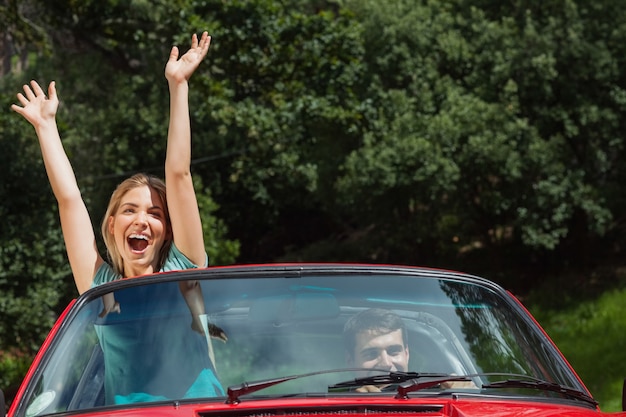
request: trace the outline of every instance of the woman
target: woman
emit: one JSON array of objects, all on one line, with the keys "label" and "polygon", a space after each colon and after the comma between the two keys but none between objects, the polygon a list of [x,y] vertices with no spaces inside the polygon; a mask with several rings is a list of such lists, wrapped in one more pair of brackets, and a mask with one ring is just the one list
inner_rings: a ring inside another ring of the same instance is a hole
[{"label": "woman", "polygon": [[[54,81],[49,84],[47,97],[36,81],[24,86],[24,93],[16,95],[22,106],[14,104],[11,108],[32,124],[38,137],[47,174],[59,207],[60,219],[68,257],[78,292],[82,294],[93,285],[123,277],[130,277],[158,272],[162,269],[161,249],[177,250],[195,267],[207,265],[200,217],[190,172],[191,150],[191,138],[188,101],[188,80],[208,52],[211,39],[205,31],[200,40],[193,34],[190,50],[179,59],[179,52],[176,46],[172,48],[165,70],[170,92],[170,117],[165,168],[167,191],[165,198],[156,181],[143,184],[135,178],[121,185],[113,195],[104,222],[103,235],[113,265],[109,266],[99,254],[91,221],[70,163],[63,149],[55,118],[59,103]],[[101,278],[94,282],[96,275]]]},{"label": "woman", "polygon": [[[21,105],[12,104],[12,109],[33,125],[38,138],[46,171],[59,208],[61,225],[69,261],[77,289],[81,294],[93,286],[114,280],[170,270],[206,267],[209,262],[205,250],[200,216],[190,171],[191,155],[191,134],[188,99],[188,80],[208,52],[211,39],[205,31],[199,40],[195,33],[191,41],[191,47],[180,59],[177,46],[172,47],[165,71],[170,93],[170,115],[165,166],[166,193],[165,184],[157,178],[143,174],[134,175],[120,184],[112,195],[102,225],[102,233],[111,264],[107,263],[98,252],[91,220],[77,184],[70,162],[64,151],[55,119],[59,103],[54,81],[48,85],[48,97],[37,82],[31,81],[17,97]],[[179,287],[192,313],[192,328],[204,334],[199,316],[204,314],[204,305],[200,286],[196,281],[180,282]],[[104,300],[105,307],[102,316],[119,309],[110,293]],[[226,337],[219,327],[211,326],[211,335],[225,341]]]}]

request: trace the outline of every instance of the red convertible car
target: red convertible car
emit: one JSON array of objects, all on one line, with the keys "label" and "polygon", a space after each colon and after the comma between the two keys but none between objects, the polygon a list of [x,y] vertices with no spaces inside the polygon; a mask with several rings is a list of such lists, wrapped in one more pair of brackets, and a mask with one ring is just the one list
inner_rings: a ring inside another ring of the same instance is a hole
[{"label": "red convertible car", "polygon": [[[271,264],[198,269],[120,280],[90,289],[68,306],[43,344],[8,411],[8,417],[61,416],[230,416],[234,417],[331,415],[508,416],[604,416],[597,403],[552,341],[515,297],[491,281],[462,273],[401,266],[341,264]],[[184,298],[182,289],[200,285],[201,296]]]}]

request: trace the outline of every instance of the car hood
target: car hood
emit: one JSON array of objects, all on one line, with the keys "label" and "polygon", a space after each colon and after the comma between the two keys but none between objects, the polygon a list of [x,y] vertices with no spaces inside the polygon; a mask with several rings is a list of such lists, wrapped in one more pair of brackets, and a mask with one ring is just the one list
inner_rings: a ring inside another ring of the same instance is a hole
[{"label": "car hood", "polygon": [[[461,417],[480,416],[501,417],[526,416],[540,417],[563,416],[576,417],[593,416],[597,417],[605,414],[588,406],[577,406],[567,402],[548,402],[514,401],[504,398],[494,400],[483,397],[464,399],[451,398],[398,400],[391,397],[367,396],[369,397],[293,399],[244,400],[239,404],[210,403],[198,404],[169,404],[165,406],[153,406],[121,410],[89,414],[94,416],[99,415],[113,415],[120,417],[147,415],[152,417],[169,416],[230,417],[242,417],[298,415],[302,416],[311,415],[319,416],[350,415],[386,416],[391,415],[415,415],[435,417]],[[611,413],[612,417],[622,413]]]}]

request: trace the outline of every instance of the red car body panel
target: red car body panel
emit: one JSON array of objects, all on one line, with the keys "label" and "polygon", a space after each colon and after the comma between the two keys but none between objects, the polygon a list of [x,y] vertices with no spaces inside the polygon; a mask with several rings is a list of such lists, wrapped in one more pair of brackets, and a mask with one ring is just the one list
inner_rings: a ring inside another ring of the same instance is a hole
[{"label": "red car body panel", "polygon": [[[585,417],[605,415],[596,410],[566,405],[556,405],[549,403],[504,400],[486,401],[482,399],[450,399],[444,400],[422,399],[397,400],[390,398],[370,398],[363,397],[311,399],[245,400],[238,404],[213,403],[200,405],[196,404],[187,404],[137,407],[130,410],[111,410],[95,413],[80,413],[85,417],[113,416],[122,417],[151,416],[149,417],[236,416],[243,417],[283,415],[305,415],[326,416],[349,415],[387,416],[398,415],[418,415],[422,417],[471,417],[475,416],[506,417],[520,416],[529,417],[551,417],[556,416]],[[622,415],[613,413],[613,416]]]}]

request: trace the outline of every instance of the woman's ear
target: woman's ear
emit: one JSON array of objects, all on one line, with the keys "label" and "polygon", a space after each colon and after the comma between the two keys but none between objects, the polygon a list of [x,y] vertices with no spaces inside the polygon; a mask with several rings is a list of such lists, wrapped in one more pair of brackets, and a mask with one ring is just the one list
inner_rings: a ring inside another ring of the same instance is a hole
[{"label": "woman's ear", "polygon": [[114,233],[114,216],[109,216],[108,221],[108,230],[109,234],[113,235]]}]

